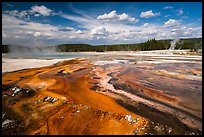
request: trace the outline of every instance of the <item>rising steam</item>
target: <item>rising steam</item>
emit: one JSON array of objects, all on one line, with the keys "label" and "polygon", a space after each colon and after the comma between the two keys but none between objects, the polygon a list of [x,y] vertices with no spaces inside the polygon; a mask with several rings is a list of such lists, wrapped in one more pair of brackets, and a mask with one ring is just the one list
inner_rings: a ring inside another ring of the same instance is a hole
[{"label": "rising steam", "polygon": [[56,52],[57,51],[55,46],[49,47],[40,47],[42,48],[36,47],[27,47],[14,45],[10,45],[8,46],[9,50],[8,56],[11,57],[17,57],[15,58],[22,57],[33,57],[31,58],[36,57],[42,57],[42,56],[51,54]]},{"label": "rising steam", "polygon": [[177,44],[180,40],[181,39],[178,38],[174,39],[172,42],[171,40],[171,45],[169,49],[170,50],[174,50],[176,46],[176,42]]}]

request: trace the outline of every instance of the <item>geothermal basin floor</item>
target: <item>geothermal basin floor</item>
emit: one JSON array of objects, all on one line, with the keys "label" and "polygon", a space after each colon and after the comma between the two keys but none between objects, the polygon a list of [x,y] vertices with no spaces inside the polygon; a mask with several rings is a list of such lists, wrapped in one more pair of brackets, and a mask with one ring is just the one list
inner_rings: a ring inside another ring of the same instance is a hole
[{"label": "geothermal basin floor", "polygon": [[[95,56],[91,58],[83,58],[46,60],[34,59],[37,63],[31,63],[31,59],[3,59],[2,90],[2,134],[55,134],[92,134],[96,135],[103,134],[109,135],[116,134],[128,134],[167,135],[172,134],[183,135],[187,134],[191,135],[198,134],[202,134],[202,56],[177,55],[167,54],[137,54],[128,52],[124,53],[120,53],[112,52],[99,54],[95,53]],[[6,66],[10,63],[10,67]],[[26,64],[33,64],[29,66]]]}]

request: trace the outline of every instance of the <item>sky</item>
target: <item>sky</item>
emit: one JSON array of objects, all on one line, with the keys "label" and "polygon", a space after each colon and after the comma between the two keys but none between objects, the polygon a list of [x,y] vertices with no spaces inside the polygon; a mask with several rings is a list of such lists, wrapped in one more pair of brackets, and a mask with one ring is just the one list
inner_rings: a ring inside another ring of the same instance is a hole
[{"label": "sky", "polygon": [[35,46],[39,47],[44,46],[51,46],[68,43],[71,44],[77,44],[81,43],[94,45],[136,43],[140,43],[155,38],[156,40],[165,39],[188,38],[198,38],[202,37],[202,2],[2,2],[2,44],[7,44],[29,46]]}]

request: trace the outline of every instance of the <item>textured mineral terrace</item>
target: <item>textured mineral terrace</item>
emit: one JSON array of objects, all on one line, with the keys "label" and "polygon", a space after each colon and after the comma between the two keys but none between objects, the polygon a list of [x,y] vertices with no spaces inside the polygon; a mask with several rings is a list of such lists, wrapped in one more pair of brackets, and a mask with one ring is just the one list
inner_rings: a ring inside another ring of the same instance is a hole
[{"label": "textured mineral terrace", "polygon": [[[110,135],[114,134],[141,135],[145,134],[150,135],[187,135],[202,134],[202,56],[176,55],[165,53],[166,54],[148,53],[117,53],[113,52],[111,53],[98,54],[88,59],[76,58],[57,63],[50,66],[39,66],[39,68],[20,67],[24,70],[14,69],[17,71],[9,72],[13,70],[4,71],[2,75],[2,134],[32,134],[55,134],[79,134],[98,135],[103,134]],[[28,65],[29,61],[25,59],[24,63]],[[18,63],[11,64],[16,67]],[[4,62],[2,67],[6,67]]]}]

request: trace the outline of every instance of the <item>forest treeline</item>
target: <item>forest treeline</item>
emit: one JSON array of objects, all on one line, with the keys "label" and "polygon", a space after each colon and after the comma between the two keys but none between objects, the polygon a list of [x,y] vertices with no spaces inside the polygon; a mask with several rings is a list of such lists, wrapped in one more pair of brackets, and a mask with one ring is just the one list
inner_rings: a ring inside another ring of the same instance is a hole
[{"label": "forest treeline", "polygon": [[[75,52],[94,51],[98,52],[113,51],[139,51],[158,50],[164,50],[169,49],[172,40],[159,40],[151,39],[143,43],[133,44],[123,44],[105,45],[100,45],[94,46],[86,44],[62,44],[57,46],[58,51],[63,52]],[[202,38],[191,38],[189,39],[181,39],[179,43],[177,43],[175,49],[191,49],[192,51],[196,51],[201,48],[202,48]]]},{"label": "forest treeline", "polygon": [[[94,51],[98,52],[113,51],[139,51],[158,50],[165,50],[169,49],[172,40],[171,39],[167,40],[162,40],[150,39],[147,41],[142,43],[134,44],[123,44],[105,45],[98,45],[94,46],[86,44],[61,44],[56,46],[57,51],[60,52],[85,52]],[[187,39],[180,39],[179,43],[177,43],[175,49],[189,49],[192,51],[197,51],[197,50],[202,48],[202,38],[189,38]],[[9,50],[8,45],[2,45],[2,53],[6,53],[10,51]]]}]

